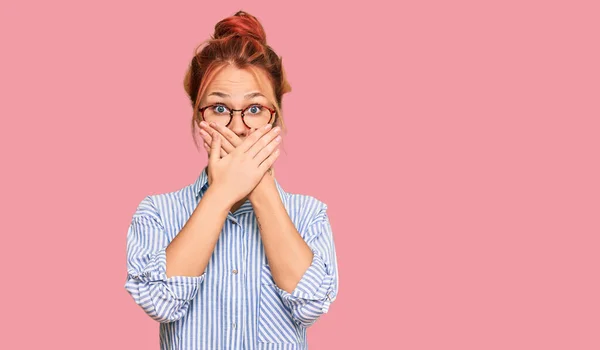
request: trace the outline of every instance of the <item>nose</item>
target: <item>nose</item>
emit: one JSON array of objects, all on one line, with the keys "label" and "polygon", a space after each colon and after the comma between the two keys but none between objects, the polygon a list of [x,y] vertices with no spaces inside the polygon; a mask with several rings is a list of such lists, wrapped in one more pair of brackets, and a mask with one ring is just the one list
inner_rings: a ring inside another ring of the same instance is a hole
[{"label": "nose", "polygon": [[250,131],[246,125],[244,123],[240,111],[234,111],[233,117],[228,127],[231,130],[239,137],[243,139],[245,138]]}]

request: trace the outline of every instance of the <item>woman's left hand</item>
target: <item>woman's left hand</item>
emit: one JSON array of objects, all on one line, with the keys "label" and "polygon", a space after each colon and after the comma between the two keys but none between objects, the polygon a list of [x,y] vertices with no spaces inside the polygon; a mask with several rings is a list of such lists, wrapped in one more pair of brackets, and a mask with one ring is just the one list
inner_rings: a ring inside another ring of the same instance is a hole
[{"label": "woman's left hand", "polygon": [[[221,135],[221,157],[223,157],[230,153],[244,141],[228,128],[223,126],[212,123],[210,125],[204,121],[200,123],[200,133],[204,141],[204,148],[210,153],[210,146],[213,139],[213,134],[217,133]],[[255,190],[262,187],[268,181],[274,182],[274,170],[271,166],[267,173],[271,176],[264,176],[256,187]],[[248,196],[251,197],[252,193]]]}]

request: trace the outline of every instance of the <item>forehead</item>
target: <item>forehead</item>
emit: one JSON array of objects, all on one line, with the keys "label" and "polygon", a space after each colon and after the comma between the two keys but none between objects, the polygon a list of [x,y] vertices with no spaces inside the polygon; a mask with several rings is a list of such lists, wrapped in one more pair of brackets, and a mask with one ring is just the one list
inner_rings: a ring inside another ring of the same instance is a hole
[{"label": "forehead", "polygon": [[[271,86],[265,74],[260,70],[241,69],[231,65],[226,66],[217,73],[209,84],[206,91],[206,95],[216,91],[222,92],[230,95],[232,99],[243,99],[245,94],[258,91],[262,93],[266,96],[270,95],[268,90]],[[257,80],[254,71],[261,81],[262,85]]]}]

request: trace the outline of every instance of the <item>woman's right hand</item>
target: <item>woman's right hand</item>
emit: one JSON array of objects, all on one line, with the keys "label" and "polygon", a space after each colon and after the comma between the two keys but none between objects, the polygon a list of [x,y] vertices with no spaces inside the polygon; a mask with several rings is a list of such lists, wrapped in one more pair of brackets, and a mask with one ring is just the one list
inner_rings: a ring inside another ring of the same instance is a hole
[{"label": "woman's right hand", "polygon": [[221,149],[222,137],[218,132],[213,133],[208,163],[208,171],[212,181],[211,186],[218,187],[222,193],[228,197],[232,204],[242,199],[255,188],[269,168],[273,165],[279,154],[278,144],[281,138],[278,134],[281,128],[277,127],[271,130],[271,124],[254,131],[232,152],[221,158]]}]

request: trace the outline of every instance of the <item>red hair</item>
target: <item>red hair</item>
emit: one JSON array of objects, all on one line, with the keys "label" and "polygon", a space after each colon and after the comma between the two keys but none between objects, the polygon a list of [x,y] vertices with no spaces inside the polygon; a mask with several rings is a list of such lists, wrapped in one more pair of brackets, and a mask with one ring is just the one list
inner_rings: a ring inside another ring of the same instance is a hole
[{"label": "red hair", "polygon": [[238,11],[235,15],[225,18],[217,23],[212,37],[198,46],[195,51],[184,80],[184,86],[193,107],[192,130],[194,140],[196,140],[196,134],[195,129],[200,120],[198,108],[202,97],[208,85],[215,75],[225,66],[232,65],[241,69],[249,69],[255,76],[260,86],[265,86],[258,73],[259,70],[266,74],[272,87],[273,104],[276,110],[276,117],[275,124],[280,126],[284,132],[285,128],[281,112],[283,95],[291,91],[291,87],[286,78],[281,59],[266,42],[266,34],[263,27],[257,18],[243,11]]}]

